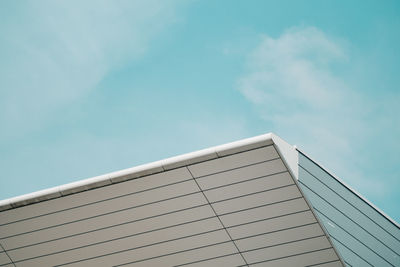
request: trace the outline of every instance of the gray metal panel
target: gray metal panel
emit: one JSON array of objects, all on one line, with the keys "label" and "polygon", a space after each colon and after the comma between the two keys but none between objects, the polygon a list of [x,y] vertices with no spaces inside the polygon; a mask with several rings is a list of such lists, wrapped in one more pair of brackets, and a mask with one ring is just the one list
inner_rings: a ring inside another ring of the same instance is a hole
[{"label": "gray metal panel", "polygon": [[242,210],[252,208],[263,205],[266,205],[279,202],[301,197],[301,195],[296,185],[289,185],[291,186],[280,188],[275,190],[271,190],[243,196],[236,198],[217,202],[212,204],[213,207],[217,214],[223,214]]},{"label": "gray metal panel", "polygon": [[5,252],[0,252],[0,264],[4,264],[11,263],[10,259]]},{"label": "gray metal panel", "polygon": [[341,262],[339,261],[330,261],[332,262],[323,263],[314,265],[314,266],[321,267],[337,267],[342,266]]},{"label": "gray metal panel", "polygon": [[358,256],[352,249],[345,246],[340,242],[337,240],[332,236],[331,236],[333,244],[334,244],[335,248],[339,251],[347,266],[374,266],[369,263]]},{"label": "gray metal panel", "polygon": [[[241,265],[246,264],[244,258],[250,261],[268,260],[272,262],[287,261],[287,257],[295,257],[313,252],[315,247],[332,248],[293,179],[272,145],[263,147],[232,154],[198,163],[189,166],[118,183],[10,210],[0,213],[0,228],[1,242],[17,266],[107,266],[114,265],[129,266],[202,265],[217,266],[221,264]],[[330,261],[339,259],[336,254]]]},{"label": "gray metal panel", "polygon": [[[277,142],[279,143],[278,147],[282,146],[281,151],[292,150],[293,148],[272,133],[268,133],[254,137],[241,140],[234,142],[189,153],[166,159],[110,173],[55,187],[12,198],[3,200],[0,200],[0,211],[16,208],[64,196],[98,188],[114,183],[122,182],[133,179],[185,166],[212,159],[255,149],[267,146]],[[285,153],[286,156],[292,153]]]},{"label": "gray metal panel", "polygon": [[[113,229],[107,233],[99,232],[96,237],[84,235],[74,239],[63,239],[30,247],[9,251],[8,252],[14,261],[40,256],[45,254],[58,253],[69,250],[74,254],[73,251],[81,250],[82,251],[89,251],[89,252],[84,255],[90,255],[90,251],[96,250],[104,246],[113,246],[111,247],[124,246],[118,244],[128,244],[134,246],[142,246],[166,240],[212,230],[223,229],[216,216],[205,220],[191,222],[189,221],[183,224],[177,225],[168,225],[162,229],[158,228],[151,230],[143,231],[143,229],[138,230],[136,224],[132,224],[126,231],[125,234]],[[151,225],[151,221],[146,222]]]},{"label": "gray metal panel", "polygon": [[[148,260],[152,258],[174,253],[177,254],[181,252],[224,242],[228,243],[231,242],[223,229],[218,231],[209,233],[163,243],[156,244],[148,247],[136,248],[126,247],[115,254],[111,254],[107,253],[109,250],[100,257],[88,259],[83,255],[82,260],[69,265],[67,266],[113,266],[121,264],[131,263]],[[57,258],[50,262],[44,260],[43,263],[57,264]],[[232,246],[228,246],[227,251],[232,251]],[[33,265],[26,265],[29,266],[34,266],[42,263],[38,262]],[[182,260],[190,261],[191,257],[186,258]],[[139,265],[143,266],[143,262]],[[195,253],[191,255],[197,255]]]},{"label": "gray metal panel", "polygon": [[250,266],[255,266],[260,267],[264,266],[269,267],[285,267],[289,266],[293,267],[316,266],[325,266],[320,264],[327,262],[333,262],[332,266],[337,267],[342,266],[342,264],[337,258],[335,251],[331,248],[329,249],[324,249],[292,256],[286,257],[265,261],[260,262],[255,264],[251,264]]},{"label": "gray metal panel", "polygon": [[[168,186],[157,188],[156,189],[109,200],[103,202],[64,211],[61,217],[59,213],[55,213],[44,216],[38,217],[28,220],[21,221],[11,224],[0,226],[0,233],[3,233],[0,238],[4,238],[4,236],[9,236],[21,233],[21,229],[24,229],[23,232],[27,232],[45,228],[48,227],[79,221],[109,214],[118,210],[125,210],[134,207],[139,207],[149,203],[155,202],[171,198],[177,196],[177,192],[183,192],[186,194],[198,192],[199,190],[197,186],[193,180],[187,181]],[[182,193],[178,195],[183,195]]]},{"label": "gray metal panel", "polygon": [[95,231],[119,225],[137,222],[177,211],[194,207],[201,205],[206,205],[207,203],[201,193],[196,193],[196,194],[157,203],[136,208],[133,210],[128,210],[100,217],[90,219],[83,221],[78,221],[74,223],[62,225],[50,228],[5,239],[2,241],[3,245],[6,250],[17,247],[29,244],[46,241],[50,239],[60,238],[85,233],[91,231]]},{"label": "gray metal panel", "polygon": [[[390,260],[390,259],[383,257],[377,253],[374,249],[361,242],[359,238],[362,238],[363,233],[357,233],[361,231],[350,232],[342,229],[349,229],[348,225],[352,223],[351,221],[343,222],[345,218],[340,218],[341,216],[340,212],[336,212],[329,206],[324,203],[319,204],[321,205],[316,205],[315,208],[320,219],[325,224],[328,231],[331,236],[336,238],[340,240],[343,244],[350,248],[354,251],[364,260],[374,266],[390,266],[390,262],[387,262],[386,259]],[[318,199],[312,192],[307,189],[303,189],[312,203],[318,202],[322,202],[322,200]],[[319,212],[320,210],[324,210],[325,215]],[[334,218],[334,220],[328,219],[330,218]]]},{"label": "gray metal panel", "polygon": [[331,245],[325,236],[317,237],[288,243],[274,246],[257,249],[242,253],[243,254],[247,262],[251,264],[263,261],[271,260],[283,257],[288,257],[294,255],[306,253],[320,249],[329,248],[331,247]]},{"label": "gray metal panel", "polygon": [[335,213],[327,217],[334,217],[336,223],[352,234],[357,236],[360,241],[367,246],[373,248],[387,257],[391,257],[400,253],[400,242],[384,231],[363,214],[359,212],[356,208],[350,205],[343,199],[330,190],[321,190],[321,188],[326,188],[323,184],[310,174],[302,169],[301,170],[302,179],[301,181],[307,188],[318,202],[315,204],[324,205],[325,208],[319,208],[325,211]]},{"label": "gray metal panel", "polygon": [[[237,266],[244,265],[245,263],[242,257],[237,253],[236,254],[214,258],[207,260],[203,260],[198,262],[185,264],[184,266],[196,267],[211,266],[219,267],[220,266]],[[181,266],[183,265],[178,265]]]},{"label": "gray metal panel", "polygon": [[310,210],[304,199],[300,198],[300,199],[291,200],[266,206],[257,207],[239,212],[224,214],[220,215],[221,220],[226,227],[231,226],[238,225],[244,223],[254,222],[254,221],[272,218],[279,216],[283,216],[287,214],[301,211]]},{"label": "gray metal panel", "polygon": [[[158,233],[163,230],[169,230],[181,225],[189,224],[190,222],[197,223],[197,227],[202,228],[211,220],[215,221],[214,214],[208,206],[204,206],[202,207],[188,210],[177,213],[170,214],[133,223],[109,228],[103,230],[70,237],[43,243],[32,246],[19,248],[20,249],[10,250],[8,251],[17,257],[21,255],[25,257],[29,257],[46,253],[52,253],[68,249],[77,249],[83,246],[92,246],[99,243],[106,242],[120,238],[121,239],[133,236],[141,236],[151,232]],[[191,227],[196,226],[196,224],[191,224]]]},{"label": "gray metal panel", "polygon": [[[172,227],[174,226],[196,221],[205,220],[214,216],[214,214],[208,205],[172,213],[147,219],[124,224],[118,224],[113,226],[101,227],[96,231],[84,232],[80,234],[77,233],[71,236],[53,240],[47,240],[28,245],[27,243],[20,243],[20,247],[16,246],[7,250],[10,252],[17,250],[22,255],[28,255],[32,249],[40,251],[54,252],[63,249],[69,249],[101,242],[114,239],[126,237],[132,235],[139,235],[143,233],[149,232]],[[51,236],[47,235],[47,239]]]},{"label": "gray metal panel", "polygon": [[[377,266],[400,266],[400,243],[395,236],[399,229],[393,230],[395,226],[366,203],[360,201],[361,199],[341,184],[318,166],[304,156],[300,155],[299,181],[307,197],[318,212],[330,235],[342,243],[338,251],[346,256],[343,256],[346,261],[350,261],[345,257],[359,258],[366,264]],[[342,253],[343,246],[349,248],[352,252],[345,251]],[[367,216],[367,209],[369,214],[374,214],[373,218]]]},{"label": "gray metal panel", "polygon": [[233,239],[238,239],[263,233],[273,232],[297,227],[300,225],[306,225],[316,223],[316,220],[314,216],[311,211],[307,210],[307,211],[300,212],[279,217],[271,219],[267,219],[253,222],[251,223],[233,226],[228,228],[230,234]]},{"label": "gray metal panel", "polygon": [[[153,267],[176,266],[236,266],[244,264],[242,257],[238,254],[233,253],[238,252],[232,242],[226,242],[221,244],[207,246],[195,249],[190,249],[170,255],[163,256],[152,259],[124,265],[122,266],[149,266]],[[230,257],[220,257],[227,254],[229,255],[234,254]],[[211,258],[215,259],[207,260]]]},{"label": "gray metal panel", "polygon": [[264,176],[243,182],[227,185],[213,189],[203,190],[210,202],[218,201],[224,199],[236,197],[247,194],[269,190],[280,187],[290,185],[294,183],[288,172],[283,172],[285,173],[274,174],[270,176]]},{"label": "gray metal panel", "polygon": [[279,156],[274,147],[271,145],[269,146],[231,155],[213,160],[207,161],[189,166],[189,168],[194,177],[200,177],[235,168],[253,164],[264,161],[273,159],[279,157]]},{"label": "gray metal panel", "polygon": [[389,219],[372,207],[366,202],[352,191],[347,188],[341,183],[326,171],[304,155],[299,152],[299,165],[312,174],[327,186],[337,193],[340,196],[357,209],[381,228],[398,240],[400,240],[400,228],[393,223]]},{"label": "gray metal panel", "polygon": [[[328,250],[332,247],[308,206],[297,186],[280,158],[274,158],[266,161],[243,166],[229,162],[236,159],[225,157],[224,167],[220,168],[211,162],[207,162],[207,168],[213,169],[215,173],[197,174],[201,177],[195,178],[197,182],[234,241],[248,263],[262,260],[252,258],[251,254],[258,255],[259,250],[274,251],[278,248],[283,251],[288,251],[289,255],[296,255],[296,249],[306,249],[300,253],[309,253],[310,251],[307,245],[291,250],[293,243],[301,242],[310,243],[310,249],[320,249],[323,242]],[[259,255],[263,261],[269,258],[263,257],[269,253],[262,251]],[[336,255],[333,259],[329,258],[319,262],[325,262],[339,259]],[[324,242],[315,237],[325,238]],[[271,256],[277,253],[272,252]]]},{"label": "gray metal panel", "polygon": [[27,206],[1,212],[0,225],[1,225],[38,216],[45,214],[50,214],[59,211],[63,211],[69,209],[103,201],[112,198],[146,190],[153,188],[186,180],[191,178],[190,174],[186,168],[181,168],[152,175],[151,175],[124,182],[124,183],[115,184],[80,193],[46,201]]},{"label": "gray metal panel", "polygon": [[[270,161],[269,161],[247,166],[224,170],[215,174],[211,174],[196,179],[200,186],[205,190],[221,186],[239,182],[270,175],[278,173],[287,171],[281,159],[275,159]],[[233,163],[230,165],[234,165]]]},{"label": "gray metal panel", "polygon": [[[129,255],[136,254],[136,250],[141,251],[141,257],[147,253],[152,256],[162,255],[164,247],[170,245],[172,250],[174,245],[183,242],[187,244],[195,241],[198,236],[208,235],[200,233],[206,233],[212,231],[214,237],[225,236],[225,242],[229,239],[224,231],[214,231],[222,228],[217,218],[212,218],[207,221],[197,222],[174,227],[175,228],[164,229],[139,235],[110,241],[91,246],[83,247],[73,250],[69,250],[64,252],[24,261],[23,265],[40,264],[44,265],[49,264],[54,265],[66,262],[80,261],[86,259],[97,257],[103,258],[103,255],[116,255],[125,250],[129,250]],[[25,255],[18,255],[24,258],[18,258],[17,255],[10,255],[15,263],[21,260],[32,258]],[[43,251],[39,250],[34,253],[43,256]],[[80,264],[85,266],[85,260]],[[161,247],[160,251],[156,251],[158,247]],[[210,242],[214,241],[211,237]]]},{"label": "gray metal panel", "polygon": [[252,236],[246,237],[240,239],[236,239],[235,242],[240,250],[244,251],[279,245],[283,243],[288,243],[307,238],[310,238],[325,235],[318,223],[314,223],[316,224],[301,226],[294,228],[273,232],[263,234],[263,233]]}]

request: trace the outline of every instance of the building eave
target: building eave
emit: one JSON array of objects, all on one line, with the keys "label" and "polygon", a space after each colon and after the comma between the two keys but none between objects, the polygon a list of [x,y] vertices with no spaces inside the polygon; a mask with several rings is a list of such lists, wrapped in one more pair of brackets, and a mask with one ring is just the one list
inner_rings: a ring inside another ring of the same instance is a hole
[{"label": "building eave", "polygon": [[[225,156],[269,145],[274,143],[280,150],[282,154],[286,157],[295,151],[293,147],[288,144],[273,133],[268,133],[262,135],[208,148],[185,154],[130,168],[66,184],[3,200],[0,201],[0,211],[12,209],[56,198],[89,190],[133,179],[177,168],[184,166]],[[295,176],[297,172],[296,167],[293,163],[293,158],[288,160],[288,164]]]}]

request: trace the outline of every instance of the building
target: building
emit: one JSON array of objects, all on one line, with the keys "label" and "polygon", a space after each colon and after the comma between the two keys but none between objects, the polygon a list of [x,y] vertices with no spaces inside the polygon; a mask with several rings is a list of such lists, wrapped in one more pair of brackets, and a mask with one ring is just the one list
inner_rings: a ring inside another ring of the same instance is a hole
[{"label": "building", "polygon": [[400,229],[399,225],[301,151],[287,143],[274,134],[267,134],[179,156],[22,196],[0,202],[0,266],[229,266],[400,266]]}]

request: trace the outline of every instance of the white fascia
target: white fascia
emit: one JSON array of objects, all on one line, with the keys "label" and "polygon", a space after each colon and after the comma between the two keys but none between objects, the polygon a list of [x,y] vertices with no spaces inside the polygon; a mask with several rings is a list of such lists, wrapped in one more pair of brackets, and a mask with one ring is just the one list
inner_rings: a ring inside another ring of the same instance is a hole
[{"label": "white fascia", "polygon": [[279,153],[289,169],[293,176],[298,180],[298,152],[296,149],[296,147],[291,145],[282,139],[278,136],[274,134],[272,134],[272,140]]},{"label": "white fascia", "polygon": [[254,137],[241,140],[197,151],[146,164],[110,173],[87,179],[43,190],[31,193],[0,201],[0,211],[19,207],[39,202],[72,194],[116,183],[181,167],[204,161],[226,156],[245,151],[269,145],[274,144],[278,151],[285,161],[294,176],[298,179],[298,153],[294,147],[287,143],[276,135],[272,133],[268,133]]}]

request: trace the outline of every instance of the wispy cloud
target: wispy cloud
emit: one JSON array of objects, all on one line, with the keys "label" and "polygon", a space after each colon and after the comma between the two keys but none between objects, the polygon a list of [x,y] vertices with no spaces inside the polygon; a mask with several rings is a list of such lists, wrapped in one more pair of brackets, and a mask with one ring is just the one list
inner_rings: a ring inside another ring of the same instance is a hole
[{"label": "wispy cloud", "polygon": [[[266,121],[273,125],[273,130],[291,142],[306,148],[309,153],[322,160],[340,176],[365,193],[377,196],[382,196],[392,189],[387,186],[389,180],[383,181],[367,171],[362,171],[357,166],[364,166],[364,170],[373,163],[373,156],[369,156],[365,152],[367,146],[377,148],[372,144],[377,142],[376,137],[386,131],[375,129],[375,124],[387,129],[390,125],[400,121],[391,114],[397,107],[393,102],[393,97],[400,99],[396,96],[381,95],[381,100],[389,104],[384,111],[375,96],[370,96],[347,81],[341,73],[341,68],[352,61],[349,45],[344,41],[329,35],[314,27],[297,27],[287,30],[277,38],[264,35],[260,43],[248,57],[247,72],[238,80],[238,88],[249,101],[254,104],[260,116]],[[386,138],[394,141],[400,127],[394,127],[395,132],[391,132]],[[395,180],[394,176],[388,179]],[[377,116],[377,111],[382,113]]]},{"label": "wispy cloud", "polygon": [[[149,42],[162,30],[177,20],[176,11],[178,3],[171,1],[150,0],[144,1],[28,1],[23,4],[8,2],[7,7],[0,8],[4,21],[0,25],[0,56],[2,60],[0,67],[0,121],[2,129],[1,135],[3,140],[18,136],[39,128],[48,120],[52,113],[77,100],[88,95],[111,71],[119,68],[126,63],[136,59],[145,53]],[[5,13],[10,12],[11,16]]]}]

